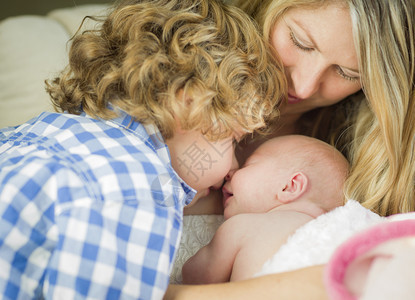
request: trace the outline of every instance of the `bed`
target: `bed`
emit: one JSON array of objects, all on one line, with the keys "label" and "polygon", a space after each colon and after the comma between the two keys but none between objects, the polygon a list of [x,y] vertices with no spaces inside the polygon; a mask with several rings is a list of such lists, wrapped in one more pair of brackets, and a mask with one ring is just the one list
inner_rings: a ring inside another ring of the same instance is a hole
[{"label": "bed", "polygon": [[[28,120],[43,111],[53,111],[48,95],[44,89],[44,80],[55,76],[67,63],[68,42],[79,26],[85,15],[103,15],[109,7],[103,4],[92,4],[66,8],[54,9],[45,15],[24,15],[7,18],[0,22],[0,128],[7,126],[15,126]],[[385,222],[415,219],[415,213],[399,215],[389,219],[383,218],[365,209],[352,199],[346,205],[316,219],[297,231],[278,252],[264,266],[259,275],[290,270],[310,265],[328,263],[333,253],[338,250],[338,246],[366,228],[378,225]],[[201,216],[184,216],[184,228],[180,247],[176,256],[176,263],[172,271],[171,283],[181,283],[181,265],[202,246],[209,242],[218,226],[223,222],[223,217],[219,215],[205,215]],[[85,23],[83,28],[93,28],[96,24],[90,20]]]}]

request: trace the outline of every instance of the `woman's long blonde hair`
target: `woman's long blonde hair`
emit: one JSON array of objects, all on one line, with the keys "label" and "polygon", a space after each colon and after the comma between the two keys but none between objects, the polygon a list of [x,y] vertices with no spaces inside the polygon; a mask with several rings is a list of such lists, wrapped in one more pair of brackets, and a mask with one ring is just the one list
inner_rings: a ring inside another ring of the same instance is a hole
[{"label": "woman's long blonde hair", "polygon": [[240,1],[236,0],[235,3],[254,17],[262,27],[267,39],[275,23],[288,9],[295,7],[315,7],[332,4],[346,5],[349,9],[352,20],[354,37],[359,63],[364,95],[367,101],[356,100],[354,96],[332,107],[319,109],[313,112],[314,121],[324,119],[323,115],[331,114],[331,132],[327,135],[320,132],[325,130],[320,122],[314,122],[315,127],[312,135],[322,138],[341,148],[351,162],[351,172],[345,186],[345,194],[350,199],[356,199],[366,207],[382,215],[415,211],[415,101],[414,97],[415,41],[415,2],[411,0],[290,0]]}]

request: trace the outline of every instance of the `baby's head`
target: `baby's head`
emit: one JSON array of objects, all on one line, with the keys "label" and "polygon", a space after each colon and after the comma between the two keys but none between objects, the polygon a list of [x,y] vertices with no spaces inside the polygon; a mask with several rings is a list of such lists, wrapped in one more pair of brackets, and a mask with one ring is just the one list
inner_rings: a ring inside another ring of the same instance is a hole
[{"label": "baby's head", "polygon": [[182,129],[202,131],[209,139],[230,137],[234,128],[246,134],[263,127],[267,121],[278,114],[277,105],[287,89],[282,65],[273,57],[253,22],[239,9],[223,4],[221,0],[127,0],[118,2],[99,28],[74,36],[69,54],[70,65],[55,81],[49,81],[47,89],[57,110],[77,114],[82,110],[93,116],[107,119],[115,116],[114,110],[108,108],[109,103],[120,108],[143,123],[151,123],[157,125],[165,139],[172,137],[178,120]]},{"label": "baby's head", "polygon": [[241,168],[230,172],[223,189],[224,197],[225,218],[242,213],[260,213],[267,212],[275,208],[282,209],[294,209],[315,216],[328,211],[344,203],[343,186],[348,172],[349,164],[342,154],[333,147],[317,139],[298,135],[290,135],[271,139],[260,146],[247,160]]}]

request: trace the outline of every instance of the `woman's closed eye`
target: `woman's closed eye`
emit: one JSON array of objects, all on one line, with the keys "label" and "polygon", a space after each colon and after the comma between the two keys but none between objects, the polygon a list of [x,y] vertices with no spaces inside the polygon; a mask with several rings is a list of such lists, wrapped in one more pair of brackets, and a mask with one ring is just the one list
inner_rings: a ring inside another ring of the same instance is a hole
[{"label": "woman's closed eye", "polygon": [[[291,30],[290,31],[290,38],[292,42],[295,46],[301,50],[306,52],[310,52],[315,50],[315,48],[307,46],[306,46],[304,42],[300,41],[300,39],[296,37],[295,33]],[[343,69],[343,68],[337,65],[335,66],[334,66],[336,73],[342,77],[342,78],[352,82],[354,82],[358,81],[360,77],[347,74]]]},{"label": "woman's closed eye", "polygon": [[339,66],[336,66],[336,72],[343,78],[349,81],[350,81],[354,82],[359,80],[361,78],[358,76],[353,76],[346,74],[344,70]]},{"label": "woman's closed eye", "polygon": [[313,49],[315,48],[305,46],[304,43],[300,42],[298,38],[296,36],[292,30],[290,30],[290,38],[293,44],[298,48],[304,51],[308,51],[307,52],[315,50]]}]

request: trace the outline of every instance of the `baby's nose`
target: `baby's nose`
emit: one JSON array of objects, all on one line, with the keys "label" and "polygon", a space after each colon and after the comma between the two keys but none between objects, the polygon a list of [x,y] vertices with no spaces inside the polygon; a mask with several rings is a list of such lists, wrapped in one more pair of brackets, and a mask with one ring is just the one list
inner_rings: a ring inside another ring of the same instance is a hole
[{"label": "baby's nose", "polygon": [[234,174],[237,169],[231,169],[225,177],[226,182],[227,181],[230,181],[232,178]]}]

